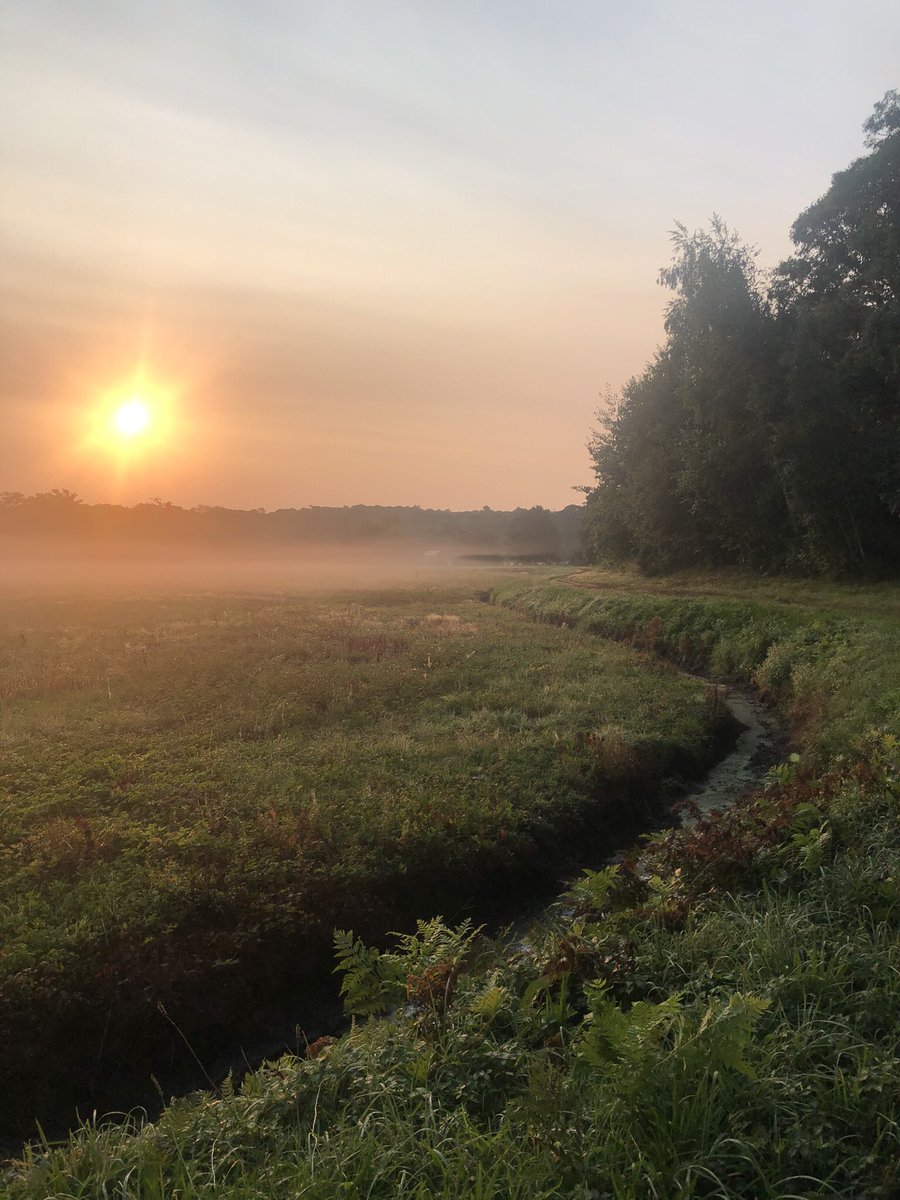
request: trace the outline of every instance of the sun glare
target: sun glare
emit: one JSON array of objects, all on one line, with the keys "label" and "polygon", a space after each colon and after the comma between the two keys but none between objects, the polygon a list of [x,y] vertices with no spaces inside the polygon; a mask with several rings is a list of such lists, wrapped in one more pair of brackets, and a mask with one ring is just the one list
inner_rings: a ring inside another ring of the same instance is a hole
[{"label": "sun glare", "polygon": [[142,397],[136,395],[131,397],[117,408],[114,414],[113,423],[119,434],[127,438],[133,438],[145,432],[150,424],[151,416],[148,406]]},{"label": "sun glare", "polygon": [[82,445],[87,452],[103,454],[119,472],[156,462],[178,453],[176,432],[185,434],[185,426],[180,414],[181,385],[150,378],[144,371],[137,371],[131,379],[109,387],[97,395],[94,405],[85,411],[86,426]]}]

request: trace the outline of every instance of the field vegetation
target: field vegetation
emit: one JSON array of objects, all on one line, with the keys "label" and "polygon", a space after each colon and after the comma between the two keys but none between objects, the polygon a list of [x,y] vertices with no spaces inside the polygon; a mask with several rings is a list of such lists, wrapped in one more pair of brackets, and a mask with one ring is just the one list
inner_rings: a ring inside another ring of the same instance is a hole
[{"label": "field vegetation", "polygon": [[839,1197],[886,1200],[900,1190],[900,959],[899,799],[900,641],[891,590],[749,583],[736,576],[656,580],[649,591],[631,577],[598,572],[502,582],[485,620],[531,620],[510,626],[544,646],[573,646],[593,637],[601,664],[614,649],[607,638],[762,687],[797,730],[796,752],[740,807],[652,837],[617,866],[582,873],[546,919],[515,944],[493,941],[467,923],[427,918],[385,952],[347,931],[336,935],[337,965],[353,1030],[211,1092],[176,1101],[154,1124],[89,1124],[59,1148],[35,1147],[6,1174],[10,1197],[403,1197],[742,1198]]},{"label": "field vegetation", "polygon": [[775,580],[740,572],[677,575],[650,580],[618,571],[581,569],[545,578],[539,585],[512,581],[497,587],[494,598],[542,621],[559,623],[644,648],[689,670],[707,671],[716,678],[748,682],[782,709],[803,749],[808,767],[825,764],[875,725],[900,737],[900,596],[896,584],[838,585],[793,579]]},{"label": "field vegetation", "polygon": [[549,886],[588,828],[599,845],[639,829],[664,777],[696,775],[715,755],[725,724],[699,684],[629,648],[600,642],[584,632],[535,625],[521,614],[481,603],[467,585],[324,597],[210,596],[7,603],[3,650],[0,873],[0,1033],[15,1080],[6,1090],[7,1127],[26,1129],[71,1078],[84,1104],[123,1057],[145,1074],[185,1039],[205,1054],[247,1023],[256,1005],[330,972],[332,928],[350,924],[374,938],[422,913],[498,907],[515,892]]}]

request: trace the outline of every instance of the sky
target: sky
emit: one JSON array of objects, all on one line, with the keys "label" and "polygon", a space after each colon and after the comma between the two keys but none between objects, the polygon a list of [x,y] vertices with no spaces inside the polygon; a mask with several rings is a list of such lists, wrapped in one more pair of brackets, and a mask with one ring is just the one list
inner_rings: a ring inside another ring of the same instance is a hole
[{"label": "sky", "polygon": [[[579,503],[576,487],[592,481],[587,445],[599,406],[646,366],[662,339],[666,294],[656,283],[675,221],[696,229],[718,212],[772,267],[790,252],[789,225],[829,186],[830,176],[864,152],[862,124],[887,89],[900,87],[900,6],[892,2],[572,0],[0,0],[0,493],[70,488],[90,502],[136,503],[155,496],[178,503],[273,508],[366,503],[460,509]],[[140,436],[122,439],[111,422],[119,402],[141,395],[151,420]]]}]

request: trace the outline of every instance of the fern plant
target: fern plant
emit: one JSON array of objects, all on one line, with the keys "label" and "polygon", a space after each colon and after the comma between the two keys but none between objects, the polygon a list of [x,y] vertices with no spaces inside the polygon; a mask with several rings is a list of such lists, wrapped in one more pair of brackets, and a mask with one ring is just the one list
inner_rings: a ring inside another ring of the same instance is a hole
[{"label": "fern plant", "polygon": [[481,931],[466,920],[455,928],[446,926],[440,916],[427,921],[418,921],[415,933],[394,935],[397,939],[397,952],[382,952],[354,938],[352,931],[335,930],[334,941],[337,963],[334,971],[344,973],[340,991],[347,1015],[370,1016],[388,1011],[405,1000],[418,1007],[442,1010],[449,1005],[459,973]]},{"label": "fern plant", "polygon": [[401,1002],[405,995],[403,962],[399,956],[380,952],[377,948],[367,946],[350,931],[334,930],[334,942],[337,961],[335,972],[343,973],[340,990],[346,1014],[353,1016],[370,1016],[387,1011]]},{"label": "fern plant", "polygon": [[608,997],[606,985],[601,984],[585,988],[590,1009],[584,1020],[579,1046],[579,1056],[592,1066],[605,1067],[619,1063],[634,1077],[661,1054],[664,1036],[675,1022],[680,1011],[680,998],[677,994],[670,996],[657,1005],[643,1000],[633,1004],[626,1013]]},{"label": "fern plant", "polygon": [[595,1067],[621,1068],[622,1083],[630,1089],[638,1086],[666,1061],[686,1083],[699,1074],[733,1071],[754,1079],[755,1071],[747,1057],[756,1020],[769,1006],[769,1000],[737,992],[726,999],[715,998],[699,1012],[683,1009],[680,995],[676,993],[657,1004],[639,1000],[625,1012],[608,997],[606,986],[587,987],[589,1011],[584,1020],[578,1051],[582,1060]]}]

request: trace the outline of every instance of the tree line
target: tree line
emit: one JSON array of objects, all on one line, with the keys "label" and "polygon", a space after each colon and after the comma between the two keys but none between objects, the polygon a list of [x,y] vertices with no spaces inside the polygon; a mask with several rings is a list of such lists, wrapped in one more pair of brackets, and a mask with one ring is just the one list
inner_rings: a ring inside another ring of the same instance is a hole
[{"label": "tree line", "polygon": [[365,505],[244,510],[205,505],[185,508],[158,498],[132,506],[86,503],[68,488],[30,495],[14,492],[0,492],[0,545],[13,554],[22,549],[66,548],[74,553],[155,550],[179,548],[240,551],[324,546],[372,547],[390,543],[417,553],[430,549],[487,558],[511,558],[550,561],[573,558],[578,554],[581,508],[576,504],[555,512],[539,506],[502,511],[489,508],[460,512],[408,506]]},{"label": "tree line", "polygon": [[833,177],[829,190],[797,218],[790,232],[796,251],[767,276],[758,269],[756,255],[718,216],[697,233],[675,227],[672,264],[660,272],[660,282],[674,294],[666,309],[666,341],[641,375],[629,381],[589,443],[597,481],[586,497],[584,532],[588,556],[596,560],[627,557],[651,571],[694,565],[734,564],[765,571],[786,570],[820,575],[895,574],[900,567],[900,94],[892,90],[865,123],[867,153]]}]

